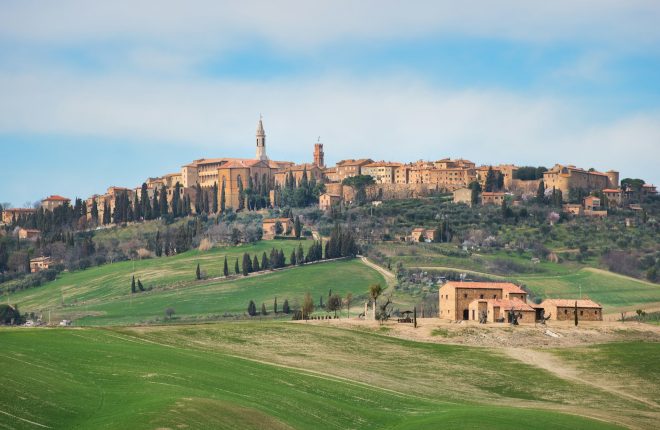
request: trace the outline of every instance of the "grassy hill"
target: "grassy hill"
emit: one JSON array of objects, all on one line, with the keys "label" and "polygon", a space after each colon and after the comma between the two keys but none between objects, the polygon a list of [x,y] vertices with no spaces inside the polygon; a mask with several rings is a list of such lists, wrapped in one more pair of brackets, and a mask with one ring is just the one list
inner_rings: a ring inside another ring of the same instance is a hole
[{"label": "grassy hill", "polygon": [[277,429],[296,428],[398,428],[526,428],[589,429],[619,428],[602,420],[641,427],[649,424],[647,407],[571,382],[487,349],[411,342],[357,331],[301,324],[266,322],[122,329],[1,329],[0,376],[4,382],[0,397],[1,421],[11,428],[127,428],[142,429],[165,428],[273,428]]},{"label": "grassy hill", "polygon": [[455,251],[456,247],[436,244],[388,245],[377,247],[394,266],[400,262],[407,268],[421,268],[425,270],[452,271],[462,271],[470,275],[502,280],[511,280],[525,285],[538,296],[542,298],[571,298],[588,297],[602,304],[606,311],[613,311],[618,308],[636,305],[660,304],[660,285],[610,272],[590,266],[588,261],[583,264],[573,262],[553,263],[546,261],[532,263],[530,257],[506,252],[498,252],[490,254],[475,254],[463,256],[447,255],[442,254],[446,248]]},{"label": "grassy hill", "polygon": [[[165,308],[174,307],[177,320],[201,320],[216,319],[226,314],[244,314],[249,300],[254,300],[259,310],[265,304],[270,313],[273,308],[273,300],[277,297],[280,311],[285,298],[292,305],[302,302],[303,295],[309,291],[317,304],[321,296],[326,298],[330,290],[343,296],[350,291],[357,297],[364,294],[371,283],[385,283],[382,275],[357,260],[325,262],[289,268],[279,271],[254,274],[246,278],[239,276],[227,279],[222,276],[224,257],[227,256],[232,274],[235,260],[245,252],[259,256],[273,247],[282,248],[287,256],[299,242],[285,241],[263,241],[253,245],[214,248],[204,252],[196,250],[170,257],[114,263],[71,273],[63,273],[58,279],[43,286],[18,292],[9,296],[7,300],[18,305],[21,311],[42,313],[45,319],[50,311],[51,321],[74,318],[76,325],[110,325],[162,321]],[[153,291],[130,294],[130,284],[133,274]],[[210,279],[198,281],[194,277],[197,263]]]}]

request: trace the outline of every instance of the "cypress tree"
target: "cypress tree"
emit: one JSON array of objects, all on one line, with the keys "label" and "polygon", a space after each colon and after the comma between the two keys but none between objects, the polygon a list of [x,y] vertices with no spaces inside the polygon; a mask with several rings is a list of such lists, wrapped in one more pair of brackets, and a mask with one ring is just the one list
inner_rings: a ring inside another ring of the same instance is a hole
[{"label": "cypress tree", "polygon": [[288,314],[290,313],[290,308],[289,304],[288,299],[285,299],[282,309],[283,313]]},{"label": "cypress tree", "polygon": [[244,252],[243,256],[242,267],[242,272],[243,276],[248,276],[248,275],[250,271],[251,262],[248,254]]},{"label": "cypress tree", "polygon": [[141,187],[141,197],[140,195],[141,211],[142,217],[146,220],[152,219],[152,213],[150,200],[149,198],[147,184],[143,183]]},{"label": "cypress tree", "polygon": [[225,211],[226,202],[225,189],[225,181],[223,177],[222,184],[220,199],[220,210],[223,214]]},{"label": "cypress tree", "polygon": [[99,220],[98,205],[96,199],[93,199],[91,211],[91,219],[98,224]]},{"label": "cypress tree", "polygon": [[256,306],[253,300],[250,300],[248,307],[248,313],[250,316],[254,316],[257,314],[256,307]]},{"label": "cypress tree", "polygon": [[131,292],[132,294],[136,293],[136,287],[135,278],[136,277],[132,276],[131,287]]},{"label": "cypress tree", "polygon": [[300,242],[297,250],[296,259],[298,265],[300,265],[304,264],[304,257],[303,248],[301,243]]},{"label": "cypress tree", "polygon": [[196,278],[197,280],[201,280],[201,274],[200,265],[198,262],[196,269]]},{"label": "cypress tree", "polygon": [[291,265],[293,265],[295,266],[297,261],[296,256],[296,251],[294,250],[292,250],[291,256],[290,261],[291,259]]},{"label": "cypress tree", "polygon": [[160,207],[158,195],[159,194],[157,189],[155,189],[153,194],[152,213],[151,219],[155,219],[159,218],[161,214],[160,209]]},{"label": "cypress tree", "polygon": [[240,175],[237,179],[238,197],[238,206],[237,210],[242,210],[244,207],[244,192],[243,183]]},{"label": "cypress tree", "polygon": [[133,217],[135,221],[140,221],[142,218],[141,204],[139,203],[137,191],[134,195],[133,208]]},{"label": "cypress tree", "polygon": [[223,273],[226,278],[229,274],[229,272],[227,258],[225,255],[224,260]]},{"label": "cypress tree", "polygon": [[259,261],[257,256],[256,254],[253,258],[252,267],[253,271],[257,272],[260,271]]},{"label": "cypress tree", "polygon": [[262,303],[261,314],[265,316],[266,314],[267,316],[267,311],[264,303]]},{"label": "cypress tree", "polygon": [[196,214],[201,214],[202,210],[202,189],[199,183],[197,183],[196,186],[195,206],[195,210]]},{"label": "cypress tree", "polygon": [[160,212],[161,216],[167,215],[168,213],[167,191],[164,185],[161,186],[160,195]]},{"label": "cypress tree", "polygon": [[261,262],[261,269],[263,270],[267,270],[269,267],[269,263],[268,258],[265,252],[263,252]]},{"label": "cypress tree", "polygon": [[495,190],[496,185],[496,181],[495,174],[492,168],[492,166],[489,166],[485,182],[485,186],[484,188],[486,192],[491,192]]},{"label": "cypress tree", "polygon": [[278,308],[277,297],[274,298],[273,309],[273,311],[276,315],[278,312]]},{"label": "cypress tree", "polygon": [[545,188],[544,181],[542,180],[540,180],[538,187],[536,196],[539,201],[544,201],[545,199]]},{"label": "cypress tree", "polygon": [[294,224],[294,228],[295,236],[297,239],[300,239],[302,226],[301,227],[300,217],[298,216],[296,216]]},{"label": "cypress tree", "polygon": [[138,289],[143,292],[144,290],[145,292],[145,289],[143,285],[139,279],[138,278],[137,283]]},{"label": "cypress tree", "polygon": [[173,193],[172,197],[171,206],[173,216],[177,217],[181,215],[180,211],[182,208],[180,202],[180,196],[179,194],[180,190],[180,186],[179,182],[176,182]]},{"label": "cypress tree", "polygon": [[235,274],[237,275],[241,273],[240,269],[239,268],[238,257],[235,262]]},{"label": "cypress tree", "polygon": [[212,193],[213,191],[212,202],[212,212],[217,214],[218,210],[218,186],[217,182],[214,182],[213,188]]}]

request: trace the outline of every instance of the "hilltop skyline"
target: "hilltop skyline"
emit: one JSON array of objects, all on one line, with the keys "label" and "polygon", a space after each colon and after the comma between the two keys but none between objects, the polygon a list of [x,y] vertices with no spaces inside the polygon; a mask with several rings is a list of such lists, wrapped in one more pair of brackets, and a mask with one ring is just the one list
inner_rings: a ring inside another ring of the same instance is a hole
[{"label": "hilltop skyline", "polygon": [[481,164],[551,165],[561,163],[600,170],[617,169],[622,177],[638,177],[658,185],[660,175],[656,166],[660,153],[660,84],[656,77],[660,64],[660,6],[653,2],[555,2],[549,6],[509,1],[496,4],[471,2],[458,6],[443,2],[415,2],[404,7],[392,2],[327,2],[243,3],[191,2],[185,7],[165,2],[117,3],[91,6],[83,2],[58,2],[57,6],[11,1],[0,6],[0,117],[0,146],[3,152],[1,201],[19,206],[52,194],[85,197],[113,185],[135,186],[148,177],[176,171],[193,159],[209,157],[252,157],[254,125],[261,112],[264,116],[270,158],[300,162],[311,161],[313,145],[320,134],[328,165],[345,158],[366,158],[402,161],[464,157]]}]

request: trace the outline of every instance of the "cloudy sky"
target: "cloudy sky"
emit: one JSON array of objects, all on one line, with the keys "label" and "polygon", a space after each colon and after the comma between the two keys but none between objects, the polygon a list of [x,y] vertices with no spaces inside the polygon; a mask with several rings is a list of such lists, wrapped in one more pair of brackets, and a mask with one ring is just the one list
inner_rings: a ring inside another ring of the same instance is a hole
[{"label": "cloudy sky", "polygon": [[404,161],[462,156],[484,164],[511,162],[521,165],[573,164],[587,168],[620,170],[623,177],[638,177],[660,185],[660,2],[651,0],[460,1],[232,1],[114,1],[110,2],[2,0],[0,6],[0,200],[18,206],[53,193],[84,197],[113,185],[137,186],[147,177],[172,172],[195,158],[228,156],[251,157],[254,153],[254,130],[260,114],[264,116],[270,158],[310,162],[313,144],[320,135],[328,163],[356,157]]}]

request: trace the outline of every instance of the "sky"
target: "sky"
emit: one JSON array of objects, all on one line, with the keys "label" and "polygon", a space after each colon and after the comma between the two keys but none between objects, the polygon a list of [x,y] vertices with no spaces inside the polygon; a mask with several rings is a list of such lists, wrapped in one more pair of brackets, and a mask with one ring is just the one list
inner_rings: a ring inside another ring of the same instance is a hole
[{"label": "sky", "polygon": [[112,185],[138,187],[146,178],[178,171],[182,165],[201,157],[254,157],[256,123],[262,114],[267,136],[267,153],[271,159],[311,162],[314,142],[323,142],[327,165],[346,158],[403,161],[464,157],[480,164],[510,163],[550,167],[556,163],[621,172],[621,177],[638,177],[660,186],[660,2],[654,0],[456,1],[323,0],[307,1],[167,1],[116,0],[111,2],[0,0],[0,200],[18,207],[52,194],[85,198]]}]

